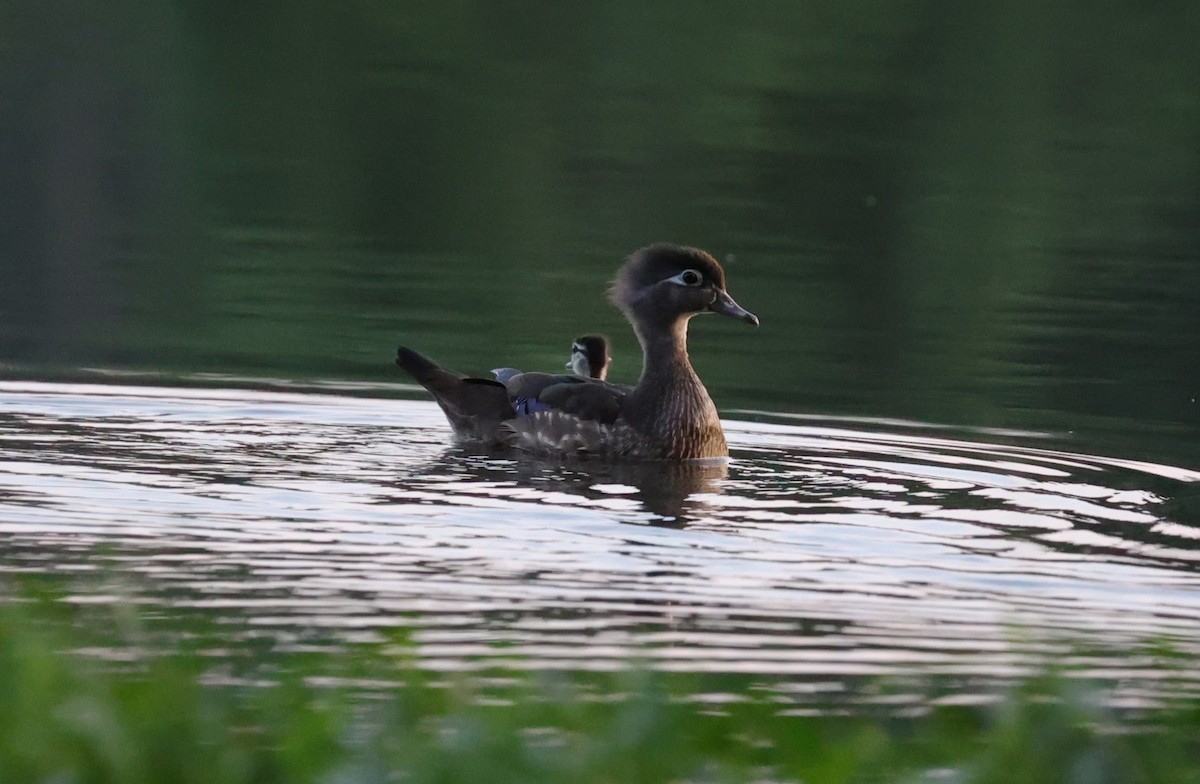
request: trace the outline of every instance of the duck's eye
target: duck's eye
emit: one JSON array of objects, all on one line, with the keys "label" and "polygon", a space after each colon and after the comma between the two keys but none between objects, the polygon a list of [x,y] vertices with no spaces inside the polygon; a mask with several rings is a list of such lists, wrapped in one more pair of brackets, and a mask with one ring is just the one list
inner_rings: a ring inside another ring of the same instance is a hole
[{"label": "duck's eye", "polygon": [[682,272],[679,276],[680,282],[687,286],[697,286],[701,284],[703,280],[703,276],[696,270],[689,269]]}]

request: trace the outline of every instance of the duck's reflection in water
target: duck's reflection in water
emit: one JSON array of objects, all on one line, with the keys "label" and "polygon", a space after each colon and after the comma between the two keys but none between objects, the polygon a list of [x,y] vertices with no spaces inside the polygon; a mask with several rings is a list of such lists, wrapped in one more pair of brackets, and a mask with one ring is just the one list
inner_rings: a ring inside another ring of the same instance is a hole
[{"label": "duck's reflection in water", "polygon": [[613,462],[590,459],[546,458],[454,446],[426,466],[425,470],[400,480],[400,486],[422,485],[424,490],[432,489],[425,482],[436,477],[440,491],[447,494],[447,502],[452,503],[458,481],[470,484],[458,486],[460,490],[478,494],[480,486],[517,487],[532,491],[527,500],[555,503],[554,494],[567,493],[598,503],[615,498],[628,499],[638,505],[630,519],[657,525],[682,527],[705,511],[705,495],[722,493],[729,468],[727,460],[677,461],[639,461]]}]

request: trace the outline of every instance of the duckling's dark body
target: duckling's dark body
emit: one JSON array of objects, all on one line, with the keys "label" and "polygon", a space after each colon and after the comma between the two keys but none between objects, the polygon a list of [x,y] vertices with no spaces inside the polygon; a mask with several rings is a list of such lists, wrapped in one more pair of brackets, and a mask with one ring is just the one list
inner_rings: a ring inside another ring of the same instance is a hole
[{"label": "duckling's dark body", "polygon": [[396,362],[433,394],[459,439],[536,452],[584,452],[619,458],[690,459],[727,456],[727,447],[715,405],[690,363],[686,343],[689,318],[703,312],[717,312],[757,325],[759,319],[736,304],[725,291],[725,275],[717,261],[700,249],[661,244],[641,249],[627,259],[613,284],[609,297],[633,326],[643,350],[643,372],[636,386],[632,388],[577,376],[521,372],[507,376],[504,382],[472,378],[444,369],[410,349],[400,347]]}]

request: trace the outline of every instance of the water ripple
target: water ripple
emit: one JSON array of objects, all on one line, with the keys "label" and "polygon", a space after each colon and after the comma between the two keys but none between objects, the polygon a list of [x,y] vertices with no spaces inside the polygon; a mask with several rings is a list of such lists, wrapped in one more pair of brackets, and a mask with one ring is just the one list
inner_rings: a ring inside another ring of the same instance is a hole
[{"label": "water ripple", "polygon": [[[1193,654],[1200,650],[1200,530],[1195,512],[1200,473],[1177,467],[1073,453],[1037,434],[977,433],[965,440],[899,423],[795,421],[763,416],[726,423],[734,458],[728,465],[673,466],[520,460],[448,447],[448,428],[432,403],[239,390],[200,390],[0,382],[0,571],[62,574],[77,588],[76,601],[96,600],[102,581],[120,575],[126,598],[171,614],[198,613],[219,621],[234,639],[270,639],[281,649],[379,639],[389,627],[406,626],[428,665],[457,670],[505,660],[515,666],[610,668],[639,656],[665,668],[792,674],[821,694],[846,690],[848,680],[882,673],[970,678],[1010,676],[1066,638],[1114,651],[1153,638]],[[1143,683],[1163,676],[1135,657],[1101,657],[1089,671]]]}]

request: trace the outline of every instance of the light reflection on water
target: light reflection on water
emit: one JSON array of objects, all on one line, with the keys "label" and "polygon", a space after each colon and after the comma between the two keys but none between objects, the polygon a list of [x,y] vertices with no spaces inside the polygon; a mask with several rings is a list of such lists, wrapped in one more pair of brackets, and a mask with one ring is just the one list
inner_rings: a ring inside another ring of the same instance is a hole
[{"label": "light reflection on water", "polygon": [[[1196,498],[1200,474],[1177,468],[1070,453],[1054,439],[992,434],[994,443],[963,440],[898,423],[871,430],[843,422],[727,421],[734,460],[727,466],[561,464],[468,453],[450,446],[442,414],[429,402],[229,390],[204,390],[0,382],[0,570],[67,575],[80,601],[93,599],[103,583],[85,575],[122,575],[135,600],[166,614],[205,613],[235,636],[269,639],[284,648],[375,640],[386,627],[407,626],[428,666],[458,670],[504,659],[517,666],[611,668],[640,656],[664,668],[789,674],[815,680],[810,689],[837,692],[848,678],[884,674],[1006,677],[1065,638],[1115,650],[1153,638],[1193,653],[1200,650],[1200,529],[1169,511]],[[1135,657],[1090,661],[1094,673],[1152,681],[1162,675]]]}]

